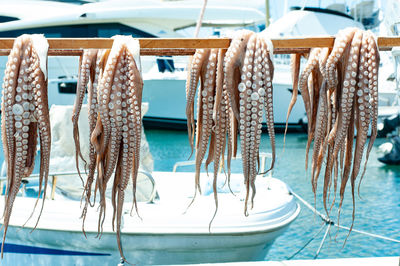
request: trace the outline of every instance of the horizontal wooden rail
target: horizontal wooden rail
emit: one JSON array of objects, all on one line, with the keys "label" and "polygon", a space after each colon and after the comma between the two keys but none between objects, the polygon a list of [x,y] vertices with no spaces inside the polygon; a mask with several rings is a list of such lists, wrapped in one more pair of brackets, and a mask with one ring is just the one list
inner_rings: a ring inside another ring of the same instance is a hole
[{"label": "horizontal wooden rail", "polygon": [[[196,49],[203,48],[228,48],[231,40],[228,38],[140,38],[141,55],[192,55]],[[110,38],[48,38],[49,46],[49,55],[73,56],[82,54],[83,49],[110,49],[114,40]],[[288,53],[300,53],[307,52],[310,48],[317,47],[333,47],[335,37],[328,36],[328,37],[287,38],[277,39],[271,39],[274,46],[274,52],[279,54]],[[389,50],[393,47],[400,46],[400,37],[377,37],[378,45],[381,51],[385,50]],[[0,38],[0,55],[8,55],[10,50],[13,46],[14,38]]]}]

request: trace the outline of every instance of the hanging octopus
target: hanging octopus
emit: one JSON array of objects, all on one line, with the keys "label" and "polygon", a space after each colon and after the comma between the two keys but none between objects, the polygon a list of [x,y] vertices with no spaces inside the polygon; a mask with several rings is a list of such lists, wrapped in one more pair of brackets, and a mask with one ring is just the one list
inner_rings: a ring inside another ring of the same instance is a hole
[{"label": "hanging octopus", "polygon": [[265,112],[270,137],[273,156],[271,167],[268,171],[273,168],[275,160],[275,138],[273,121],[272,96],[272,89],[273,67],[271,58],[272,44],[265,36],[246,30],[238,31],[226,53],[222,50],[213,49],[207,50],[197,50],[190,62],[187,85],[187,111],[189,140],[192,147],[194,138],[194,95],[200,78],[200,84],[198,96],[196,135],[196,156],[195,191],[201,192],[199,184],[200,168],[209,146],[205,167],[214,161],[214,175],[213,186],[216,209],[218,208],[217,191],[216,185],[219,166],[223,165],[224,155],[227,146],[228,183],[230,174],[230,160],[236,153],[237,132],[239,131],[246,189],[245,214],[248,214],[247,208],[250,191],[252,191],[251,200],[252,203],[255,195],[255,179],[259,171],[259,151],[263,114]]},{"label": "hanging octopus", "polygon": [[79,74],[77,88],[77,94],[72,116],[73,132],[76,154],[75,158],[76,160],[76,165],[79,176],[80,176],[79,162],[79,158],[85,162],[85,168],[88,167],[88,172],[86,181],[84,187],[84,191],[82,197],[85,198],[85,204],[82,212],[83,224],[82,228],[84,235],[85,233],[84,225],[88,206],[89,205],[93,207],[95,199],[91,202],[92,185],[94,178],[96,167],[96,152],[93,144],[89,142],[90,143],[89,152],[89,163],[87,164],[80,151],[79,133],[78,122],[81,109],[85,93],[87,90],[88,102],[88,110],[89,132],[91,135],[95,127],[98,113],[97,84],[103,72],[105,62],[109,52],[108,50],[99,50],[91,49],[89,50],[85,50],[81,58],[80,63]]},{"label": "hanging octopus", "polygon": [[97,55],[97,50],[85,50],[83,54],[80,59],[80,65],[77,86],[76,94],[76,98],[73,110],[72,120],[73,130],[73,135],[75,146],[76,156],[75,154],[76,167],[79,175],[82,181],[79,165],[79,158],[84,161],[86,167],[87,163],[80,151],[79,131],[78,122],[81,109],[86,91],[87,90],[89,94],[93,95],[94,91],[93,85],[95,76],[95,67]]},{"label": "hanging octopus", "polygon": [[[10,53],[6,67],[3,86],[2,111],[2,136],[3,146],[7,168],[7,184],[4,215],[4,229],[1,253],[3,257],[3,249],[13,205],[21,184],[22,178],[27,177],[32,173],[35,159],[38,131],[40,140],[40,159],[39,192],[35,208],[43,189],[43,199],[40,214],[43,209],[44,200],[46,197],[46,189],[49,171],[49,164],[51,141],[50,125],[47,94],[47,58],[48,44],[43,35],[22,35],[15,40],[13,47]],[[36,225],[40,219],[39,215]]]},{"label": "hanging octopus", "polygon": [[[370,31],[365,31],[355,28],[348,28],[339,32],[332,49],[313,48],[298,82],[305,103],[307,115],[309,119],[309,136],[307,144],[307,153],[313,139],[314,144],[311,167],[311,181],[314,194],[316,194],[317,182],[325,157],[326,163],[323,190],[323,203],[328,216],[334,204],[338,185],[340,179],[339,194],[340,198],[339,209],[339,215],[343,203],[345,188],[350,178],[353,203],[353,221],[354,223],[355,202],[354,193],[356,180],[359,175],[369,127],[371,126],[371,136],[368,146],[364,164],[364,169],[361,175],[360,182],[365,173],[366,166],[371,148],[377,134],[377,88],[379,57],[377,45],[373,35]],[[328,206],[328,199],[332,183],[334,196],[330,206]],[[308,160],[306,158],[306,168]]]},{"label": "hanging octopus", "polygon": [[252,191],[251,201],[252,203],[255,195],[255,177],[259,173],[257,164],[259,161],[259,149],[263,116],[264,110],[271,142],[272,154],[272,160],[270,169],[267,172],[273,168],[275,161],[275,139],[273,115],[272,83],[274,67],[271,60],[273,50],[272,43],[264,35],[252,33],[248,31],[239,31],[232,41],[225,60],[225,80],[231,100],[232,110],[236,109],[238,113],[235,117],[237,117],[240,139],[246,190],[245,213],[247,216],[247,204],[249,197],[249,191]]},{"label": "hanging octopus", "polygon": [[[139,42],[128,36],[115,36],[112,50],[99,55],[96,66],[98,85],[97,91],[93,87],[89,93],[90,106],[89,111],[89,118],[91,130],[91,141],[95,149],[97,174],[96,183],[96,189],[100,195],[99,230],[101,236],[106,208],[106,192],[107,184],[114,173],[114,178],[112,190],[113,218],[112,223],[114,228],[116,222],[117,241],[121,257],[125,260],[122,249],[120,232],[122,212],[124,200],[124,192],[128,184],[129,179],[132,178],[133,188],[133,195],[135,195],[137,173],[138,175],[141,132],[141,106],[143,83],[140,72],[139,49]],[[86,186],[86,203],[90,202],[90,193],[93,176],[89,176]],[[94,161],[94,157],[91,156],[89,165]],[[92,83],[96,84],[96,73]],[[135,196],[133,206],[136,206]],[[93,169],[88,172],[94,174]],[[83,216],[87,215],[84,210]]]},{"label": "hanging octopus", "polygon": [[[105,64],[108,58],[109,50],[99,50],[97,52],[96,61],[95,65],[91,64],[92,69],[90,70],[91,76],[91,81],[88,85],[87,90],[88,98],[87,96],[88,106],[89,135],[91,135],[96,127],[96,123],[98,115],[98,83],[102,76]],[[93,207],[95,202],[96,190],[92,203],[91,201],[92,185],[95,178],[95,172],[97,163],[97,159],[95,147],[92,142],[89,142],[89,159],[88,172],[85,185],[84,190],[82,197],[85,198],[85,204],[82,211],[82,219],[83,217],[82,230],[85,235],[84,225],[88,206]],[[77,145],[75,149],[80,149]]]}]

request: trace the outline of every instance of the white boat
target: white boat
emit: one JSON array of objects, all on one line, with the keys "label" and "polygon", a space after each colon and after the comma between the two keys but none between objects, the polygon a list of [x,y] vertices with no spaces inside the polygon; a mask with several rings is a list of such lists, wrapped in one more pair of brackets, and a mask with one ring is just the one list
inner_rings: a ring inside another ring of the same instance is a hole
[{"label": "white boat", "polygon": [[[209,224],[215,209],[215,205],[213,195],[198,196],[191,207],[184,213],[192,199],[193,179],[194,173],[154,172],[154,177],[158,198],[148,203],[142,202],[138,204],[140,218],[136,215],[130,216],[130,204],[126,203],[122,221],[122,242],[125,255],[129,262],[141,265],[146,264],[176,264],[251,261],[263,260],[275,239],[283,233],[299,213],[300,208],[284,183],[278,179],[267,177],[258,179],[254,209],[250,210],[248,217],[244,216],[243,211],[244,194],[237,188],[243,185],[242,175],[236,174],[232,176],[232,186],[236,196],[227,191],[219,194],[219,209],[209,231]],[[77,265],[117,265],[120,260],[115,234],[112,230],[111,221],[112,211],[108,209],[101,239],[97,238],[97,230],[98,214],[95,207],[89,210],[85,225],[87,239],[83,236],[80,201],[63,196],[61,189],[56,189],[54,200],[47,199],[39,224],[35,231],[31,232],[36,220],[36,215],[23,227],[22,227],[31,212],[36,199],[32,197],[17,197],[8,229],[2,265]],[[33,188],[26,185],[25,191],[32,192]],[[3,196],[0,201],[0,209],[4,206]],[[207,183],[202,188],[207,192]],[[107,205],[111,207],[111,201]],[[201,178],[206,179],[205,175]]]},{"label": "white boat", "polygon": [[[126,193],[121,229],[124,254],[129,261],[138,264],[175,264],[244,261],[263,260],[275,239],[283,233],[299,214],[300,208],[286,184],[276,178],[259,176],[256,183],[257,191],[253,207],[248,216],[244,216],[244,187],[242,174],[232,174],[231,187],[233,195],[225,182],[224,174],[220,174],[218,183],[219,197],[219,208],[215,218],[209,228],[215,209],[211,175],[201,174],[201,186],[203,194],[196,197],[192,206],[187,209],[194,196],[194,172],[176,172],[176,167],[170,172],[152,172],[152,162],[145,137],[142,132],[140,172],[137,187],[138,208],[140,217],[135,213],[131,216],[132,194],[129,184]],[[52,149],[50,161],[50,181],[42,215],[36,230],[31,233],[38,215],[39,207],[25,227],[21,227],[32,212],[38,192],[38,177],[34,175],[24,181],[14,205],[7,234],[3,265],[14,265],[16,261],[19,265],[116,265],[120,260],[115,234],[111,225],[112,215],[111,200],[108,200],[104,229],[101,239],[95,238],[98,234],[98,207],[89,208],[85,224],[86,239],[82,232],[81,205],[82,183],[75,171],[75,150],[73,144],[71,118],[73,106],[53,106],[50,110],[50,120],[52,127]],[[85,157],[88,153],[88,127],[86,106],[83,106],[79,122],[81,150]],[[0,192],[5,193],[5,176],[0,181]],[[0,209],[4,209],[4,197],[0,196]],[[262,171],[267,157],[263,155],[262,160]],[[1,176],[6,175],[4,163]],[[144,104],[142,108],[144,114],[148,106]],[[39,166],[39,154],[34,165]],[[175,166],[187,165],[188,161]]]}]

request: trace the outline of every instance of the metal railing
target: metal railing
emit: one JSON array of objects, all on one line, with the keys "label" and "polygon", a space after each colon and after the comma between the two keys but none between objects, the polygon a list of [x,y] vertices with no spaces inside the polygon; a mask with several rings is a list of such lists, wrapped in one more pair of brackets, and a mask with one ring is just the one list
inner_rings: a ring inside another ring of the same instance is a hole
[{"label": "metal railing", "polygon": [[[272,158],[272,154],[270,153],[262,152],[259,154],[261,163],[260,167],[260,171],[261,173],[265,172],[265,167],[267,158]],[[189,166],[195,165],[196,163],[195,159],[190,161],[181,161],[174,164],[172,172],[176,172],[178,167]],[[240,154],[239,156],[231,159],[235,160],[240,159],[242,158]],[[222,168],[222,160],[221,162],[219,172],[221,172]],[[270,176],[272,172],[273,171],[269,171]],[[226,157],[225,160],[226,162]]]},{"label": "metal railing", "polygon": [[[74,172],[57,172],[51,173],[50,172],[49,177],[52,181],[50,199],[54,200],[57,182],[58,177],[73,176],[77,176],[79,175],[77,171]],[[155,181],[151,174],[146,171],[140,170],[139,169],[138,173],[143,175],[146,176],[151,183],[153,188],[151,193],[150,194],[148,202],[152,202],[157,195],[156,184],[155,186]],[[40,174],[32,174],[28,177],[26,177],[22,178],[22,187],[19,188],[22,189],[22,196],[26,196],[25,195],[24,191],[26,190],[26,185],[30,182],[27,180],[35,179],[39,178]],[[0,176],[0,195],[3,195],[4,186],[7,182],[7,177],[5,176]]]}]

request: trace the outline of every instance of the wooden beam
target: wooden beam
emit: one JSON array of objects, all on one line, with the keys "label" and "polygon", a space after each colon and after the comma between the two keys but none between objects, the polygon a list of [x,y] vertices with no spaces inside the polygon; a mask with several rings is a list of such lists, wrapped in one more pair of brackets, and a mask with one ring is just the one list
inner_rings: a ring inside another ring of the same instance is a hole
[{"label": "wooden beam", "polygon": [[[140,38],[141,55],[192,55],[196,49],[203,48],[228,48],[231,40],[228,38],[186,38],[182,39],[176,38]],[[49,55],[74,56],[78,56],[82,54],[83,49],[110,49],[114,40],[110,38],[48,38],[49,46]],[[303,53],[314,47],[333,47],[335,37],[326,37],[290,38],[272,39],[275,53]],[[393,47],[400,46],[400,37],[377,37],[378,45],[381,51],[385,50],[389,50]],[[8,55],[10,50],[13,46],[14,38],[0,38],[0,55]]]},{"label": "wooden beam", "polygon": [[[230,43],[230,38],[162,38],[139,38],[140,46],[142,48],[167,48],[171,49],[188,48],[196,49],[197,48],[228,48]],[[110,38],[48,38],[49,49],[91,49],[89,48],[98,49],[111,49],[114,40]],[[15,38],[0,38],[0,49],[11,49]]]}]

